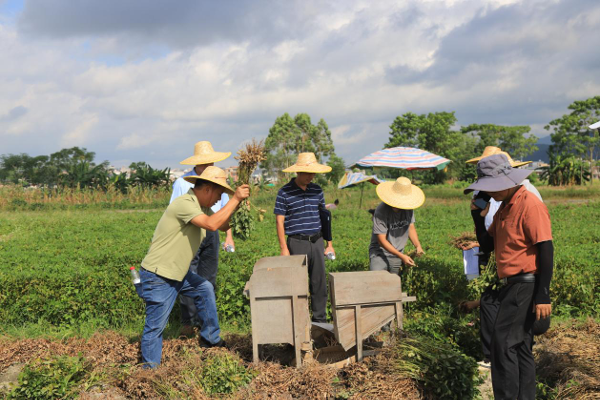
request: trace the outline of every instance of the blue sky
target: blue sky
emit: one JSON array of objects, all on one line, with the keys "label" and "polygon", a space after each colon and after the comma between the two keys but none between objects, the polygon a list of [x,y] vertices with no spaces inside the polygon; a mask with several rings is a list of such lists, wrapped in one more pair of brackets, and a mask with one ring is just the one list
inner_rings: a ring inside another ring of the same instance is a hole
[{"label": "blue sky", "polygon": [[[117,166],[143,160],[156,167],[179,167],[178,162],[192,154],[195,141],[210,140],[217,150],[236,152],[246,139],[265,138],[275,119],[284,113],[307,112],[316,122],[323,117],[332,131],[336,152],[349,164],[384,145],[389,138],[389,126],[396,116],[409,112],[455,111],[459,124],[484,123],[531,126],[537,136],[547,135],[542,126],[566,113],[570,102],[600,94],[600,14],[600,2],[593,0],[503,0],[303,1],[232,0],[227,2],[146,0],[0,1],[0,153],[49,154],[66,147],[81,146],[97,153],[97,160],[108,160]],[[236,162],[231,158],[218,165],[230,166]]]}]

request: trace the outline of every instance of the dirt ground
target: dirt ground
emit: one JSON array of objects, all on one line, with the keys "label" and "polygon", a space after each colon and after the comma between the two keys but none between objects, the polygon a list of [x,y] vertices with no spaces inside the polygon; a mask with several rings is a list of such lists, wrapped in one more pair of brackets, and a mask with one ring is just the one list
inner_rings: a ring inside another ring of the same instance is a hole
[{"label": "dirt ground", "polygon": [[[94,373],[103,375],[102,383],[91,387],[81,394],[83,399],[107,398],[118,399],[131,398],[150,399],[163,397],[156,391],[158,386],[179,388],[182,371],[191,370],[211,352],[226,352],[237,357],[254,371],[255,376],[250,385],[237,392],[232,398],[245,399],[317,399],[340,398],[363,399],[420,399],[424,398],[415,382],[391,372],[391,359],[383,353],[358,363],[352,363],[340,369],[316,363],[310,364],[300,369],[283,366],[276,361],[288,356],[285,346],[267,348],[263,356],[266,361],[256,365],[252,364],[252,351],[251,340],[248,335],[226,335],[227,349],[215,349],[200,351],[195,338],[182,338],[164,341],[162,368],[155,371],[143,370],[139,367],[139,341],[131,342],[125,337],[113,332],[103,332],[87,340],[74,338],[61,341],[41,339],[14,340],[0,337],[0,382],[15,381],[19,369],[29,361],[54,355],[82,355],[92,363]],[[538,377],[546,383],[553,383],[554,394],[561,399],[600,399],[600,323],[590,320],[586,323],[564,324],[552,329],[538,340],[535,350],[538,369]],[[482,375],[486,381],[481,387],[483,398],[490,398],[489,373],[483,371]],[[197,387],[195,393],[187,393],[194,398],[203,399],[209,398]],[[181,357],[185,353],[194,357]]]}]

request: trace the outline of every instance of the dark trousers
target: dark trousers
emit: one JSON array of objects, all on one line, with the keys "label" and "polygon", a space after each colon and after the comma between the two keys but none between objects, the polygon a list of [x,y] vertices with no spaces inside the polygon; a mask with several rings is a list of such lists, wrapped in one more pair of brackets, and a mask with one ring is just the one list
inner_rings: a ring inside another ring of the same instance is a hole
[{"label": "dark trousers", "polygon": [[327,322],[326,312],[327,298],[327,288],[325,272],[324,247],[324,242],[321,237],[314,243],[308,240],[298,239],[287,237],[287,245],[291,255],[307,255],[309,279],[309,287],[311,298],[312,320],[315,322]]},{"label": "dark trousers", "polygon": [[534,283],[512,283],[504,286],[499,293],[499,306],[492,337],[491,350],[491,365],[494,396],[495,400],[534,400],[536,388],[535,375],[535,365],[532,351],[533,339],[533,323],[536,315],[532,312],[533,305]]},{"label": "dark trousers", "polygon": [[[216,292],[216,278],[218,270],[219,240],[219,235],[218,231],[206,231],[206,237],[202,242],[196,254],[190,264],[190,271],[209,281]],[[197,318],[197,309],[192,298],[183,296],[179,296],[181,312],[181,323],[184,325],[192,325],[199,326],[200,322]]]},{"label": "dark trousers", "polygon": [[491,360],[491,343],[494,330],[494,325],[498,314],[499,304],[499,291],[488,287],[482,294],[480,300],[480,337],[483,355],[485,360]]}]

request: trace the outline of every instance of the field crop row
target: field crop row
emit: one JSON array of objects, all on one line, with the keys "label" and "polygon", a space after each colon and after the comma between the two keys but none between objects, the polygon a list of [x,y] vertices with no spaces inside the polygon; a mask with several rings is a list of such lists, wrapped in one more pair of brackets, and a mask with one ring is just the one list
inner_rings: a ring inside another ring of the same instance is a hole
[{"label": "field crop row", "polygon": [[[128,268],[132,265],[138,266],[147,251],[153,232],[162,210],[128,212],[98,211],[5,212],[0,215],[0,317],[2,327],[47,324],[54,326],[70,326],[86,323],[114,329],[143,323],[143,305],[129,281]],[[427,204],[416,212],[417,230],[426,255],[417,260],[418,267],[403,271],[403,286],[408,293],[419,298],[410,308],[415,313],[442,307],[453,307],[468,295],[466,282],[462,273],[462,260],[460,252],[447,244],[451,237],[472,229],[467,200],[445,204],[430,199]],[[599,202],[586,202],[579,204],[550,205],[556,251],[555,262],[555,277],[551,288],[555,309],[562,315],[599,315],[600,303],[594,292],[600,281],[600,255]],[[222,253],[217,284],[217,300],[222,321],[248,326],[249,312],[248,302],[242,295],[242,288],[250,275],[254,264],[261,257],[278,255],[274,218],[269,207],[264,221],[259,223],[250,241],[236,241],[236,253]],[[367,200],[361,211],[344,204],[333,213],[334,243],[338,259],[327,262],[328,272],[368,270],[368,247],[372,224],[366,208],[375,204],[372,198]],[[258,205],[266,207],[268,203],[266,197]],[[176,321],[179,313],[172,313]]]}]

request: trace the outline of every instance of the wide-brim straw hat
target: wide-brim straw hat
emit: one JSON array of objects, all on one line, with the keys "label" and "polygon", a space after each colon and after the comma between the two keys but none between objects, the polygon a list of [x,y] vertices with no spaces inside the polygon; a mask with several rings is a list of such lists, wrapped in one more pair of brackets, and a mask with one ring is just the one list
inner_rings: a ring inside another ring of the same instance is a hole
[{"label": "wide-brim straw hat", "polygon": [[180,164],[187,165],[197,165],[215,163],[224,160],[230,156],[232,152],[216,152],[209,141],[200,141],[195,144],[194,151],[194,155],[180,162]]},{"label": "wide-brim straw hat", "polygon": [[515,162],[510,156],[507,152],[503,151],[498,147],[494,146],[486,146],[481,156],[477,157],[471,159],[466,161],[467,164],[476,164],[482,159],[489,156],[497,154],[505,154],[508,159],[512,167],[520,167],[531,163],[532,161]]},{"label": "wide-brim straw hat", "polygon": [[333,169],[329,166],[318,163],[315,154],[310,152],[305,153],[300,153],[298,156],[297,162],[293,165],[281,171],[284,172],[295,172],[318,173],[328,173]]},{"label": "wide-brim straw hat", "polygon": [[463,191],[466,194],[476,190],[486,192],[497,192],[519,186],[534,170],[518,169],[513,167],[505,154],[497,154],[481,159],[477,165],[477,180]]},{"label": "wide-brim straw hat", "polygon": [[392,207],[409,210],[418,208],[424,203],[425,199],[424,192],[419,188],[411,183],[409,179],[405,177],[399,177],[396,181],[384,182],[377,185],[376,190],[377,195],[383,202]]},{"label": "wide-brim straw hat", "polygon": [[188,182],[195,185],[196,181],[199,179],[211,182],[220,186],[224,188],[225,192],[231,195],[235,192],[228,184],[227,181],[227,177],[225,171],[220,168],[213,166],[207,166],[200,176],[196,175],[185,176],[184,179]]}]

